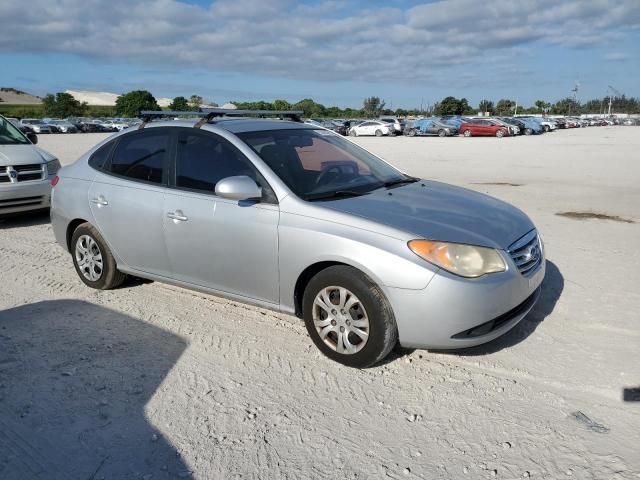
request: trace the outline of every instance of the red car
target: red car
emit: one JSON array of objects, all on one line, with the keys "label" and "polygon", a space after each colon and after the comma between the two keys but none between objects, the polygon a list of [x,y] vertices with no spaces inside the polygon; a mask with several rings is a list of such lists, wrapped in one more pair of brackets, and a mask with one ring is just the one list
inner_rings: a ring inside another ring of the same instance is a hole
[{"label": "red car", "polygon": [[501,137],[510,135],[508,128],[504,126],[495,124],[488,120],[475,120],[472,122],[462,123],[459,128],[458,131],[466,137],[477,136],[490,136]]}]

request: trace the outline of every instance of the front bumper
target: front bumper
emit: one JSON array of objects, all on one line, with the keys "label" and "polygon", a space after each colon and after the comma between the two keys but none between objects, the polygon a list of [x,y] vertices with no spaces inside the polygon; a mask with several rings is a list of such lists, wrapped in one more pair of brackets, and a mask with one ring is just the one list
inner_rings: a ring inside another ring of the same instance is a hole
[{"label": "front bumper", "polygon": [[35,210],[45,209],[50,207],[50,198],[51,192],[50,177],[45,180],[29,181],[17,183],[4,184],[0,185],[0,215],[17,213]]},{"label": "front bumper", "polygon": [[449,349],[465,348],[488,342],[504,334],[524,318],[534,305],[539,295],[539,289],[545,274],[545,261],[543,257],[539,267],[529,275],[522,275],[512,262],[508,262],[507,271],[496,274],[491,274],[475,279],[468,279],[456,276],[442,270],[438,271],[428,286],[422,290],[387,288],[386,293],[394,311],[398,328],[400,345],[409,348]]}]

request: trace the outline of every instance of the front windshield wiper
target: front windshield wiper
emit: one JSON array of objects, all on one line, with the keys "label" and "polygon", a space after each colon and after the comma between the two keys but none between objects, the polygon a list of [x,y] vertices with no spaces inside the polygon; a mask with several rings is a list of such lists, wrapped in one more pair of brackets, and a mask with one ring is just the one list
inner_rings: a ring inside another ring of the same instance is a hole
[{"label": "front windshield wiper", "polygon": [[419,178],[407,176],[406,178],[398,179],[390,181],[384,182],[383,185],[385,188],[389,188],[393,186],[396,186],[406,184],[414,183],[419,181],[420,179]]},{"label": "front windshield wiper", "polygon": [[325,199],[333,199],[353,197],[357,196],[361,196],[366,194],[369,192],[359,192],[351,190],[339,190],[335,191],[325,192],[319,193],[306,195],[305,198],[307,201],[311,201]]}]

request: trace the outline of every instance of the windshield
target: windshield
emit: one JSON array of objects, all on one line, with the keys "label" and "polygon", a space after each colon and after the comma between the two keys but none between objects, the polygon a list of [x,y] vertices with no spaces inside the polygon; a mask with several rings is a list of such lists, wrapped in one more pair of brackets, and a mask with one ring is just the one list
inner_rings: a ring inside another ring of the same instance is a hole
[{"label": "windshield", "polygon": [[26,144],[30,143],[22,133],[11,123],[5,118],[0,116],[0,145],[7,145]]},{"label": "windshield", "polygon": [[279,130],[241,133],[237,135],[258,154],[261,158],[297,196],[305,200],[311,200],[358,195],[395,184],[416,181],[411,177],[407,176],[353,143],[329,131],[313,129],[285,129]]}]

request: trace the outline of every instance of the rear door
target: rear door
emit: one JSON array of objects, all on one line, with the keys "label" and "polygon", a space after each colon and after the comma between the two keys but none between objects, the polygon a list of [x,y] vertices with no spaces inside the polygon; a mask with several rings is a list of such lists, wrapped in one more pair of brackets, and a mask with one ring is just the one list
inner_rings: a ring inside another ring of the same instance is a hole
[{"label": "rear door", "polygon": [[144,272],[166,276],[169,272],[169,263],[164,242],[162,208],[167,176],[167,165],[171,128],[157,127],[132,132],[119,137],[113,151],[95,177],[89,191],[90,207],[98,228],[107,242],[118,258],[131,268]]},{"label": "rear door", "polygon": [[363,122],[363,123],[359,125],[359,129],[358,133],[364,135],[368,135],[372,134],[371,127],[371,122]]},{"label": "rear door", "polygon": [[245,175],[251,177],[267,192],[271,189],[249,160],[227,140],[210,132],[181,128],[177,132],[176,154],[171,167],[170,186],[164,198],[163,214],[164,232],[173,278],[182,281],[227,293],[276,304],[279,298],[278,253],[278,232],[279,210],[274,195],[265,195],[262,201],[234,201],[215,196],[215,186],[218,181],[229,176]]}]

